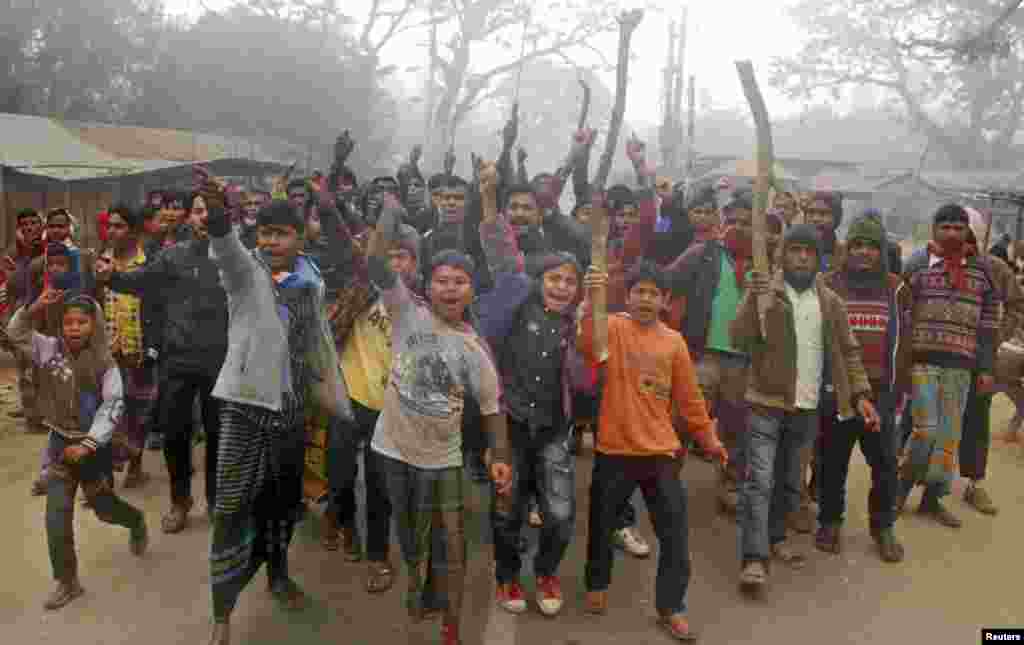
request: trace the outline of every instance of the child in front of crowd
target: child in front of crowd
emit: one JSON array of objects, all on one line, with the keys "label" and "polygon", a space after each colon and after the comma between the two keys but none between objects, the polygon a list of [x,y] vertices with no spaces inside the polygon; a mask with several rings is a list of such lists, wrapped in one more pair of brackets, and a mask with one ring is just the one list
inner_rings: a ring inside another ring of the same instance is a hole
[{"label": "child in front of crowd", "polygon": [[[50,463],[47,481],[46,528],[50,558],[57,587],[43,605],[50,610],[61,608],[84,592],[79,580],[74,541],[74,498],[79,484],[101,521],[130,529],[130,550],[140,557],[148,545],[148,531],[142,512],[118,497],[111,488],[112,468],[110,440],[123,408],[122,384],[119,371],[110,354],[105,335],[103,315],[97,301],[85,296],[76,296],[66,299],[62,291],[48,287],[33,304],[20,308],[7,326],[11,341],[37,368],[39,404],[42,423],[49,431],[48,450]],[[60,335],[52,336],[33,331],[33,319],[57,304],[62,308]]]}]

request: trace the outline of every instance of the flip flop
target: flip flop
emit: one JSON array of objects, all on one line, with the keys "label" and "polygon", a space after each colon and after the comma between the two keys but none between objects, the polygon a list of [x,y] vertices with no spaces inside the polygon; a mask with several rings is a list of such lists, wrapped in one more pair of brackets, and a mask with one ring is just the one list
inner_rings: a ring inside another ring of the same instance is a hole
[{"label": "flip flop", "polygon": [[789,548],[782,543],[771,546],[772,556],[793,569],[801,569],[807,565],[807,557],[803,554]]}]

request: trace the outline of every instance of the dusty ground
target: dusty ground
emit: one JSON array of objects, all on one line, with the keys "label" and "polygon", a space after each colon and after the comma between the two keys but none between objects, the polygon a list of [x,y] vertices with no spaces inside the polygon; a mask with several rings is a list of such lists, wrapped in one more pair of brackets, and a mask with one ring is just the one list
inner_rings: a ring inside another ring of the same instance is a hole
[{"label": "dusty ground", "polygon": [[[997,443],[993,450],[989,488],[1002,512],[997,518],[982,517],[961,502],[959,486],[949,505],[966,520],[964,528],[953,532],[909,513],[897,526],[909,554],[903,565],[884,565],[873,555],[866,519],[866,469],[858,454],[852,476],[845,553],[837,558],[813,551],[809,537],[796,538],[812,554],[809,567],[796,573],[778,567],[767,594],[758,600],[743,598],[736,589],[735,525],[714,513],[712,468],[701,462],[688,463],[685,472],[690,492],[691,547],[695,569],[689,597],[692,620],[703,631],[705,643],[898,643],[977,643],[982,626],[1024,626],[1024,605],[1020,598],[1020,537],[1024,532],[1024,452],[1021,447]],[[156,645],[206,642],[209,601],[207,582],[208,524],[197,514],[186,533],[170,537],[159,532],[159,518],[166,506],[167,478],[157,453],[147,453],[147,470],[155,476],[143,490],[128,491],[126,498],[144,508],[153,530],[150,552],[140,561],[129,555],[125,531],[104,525],[80,506],[76,515],[80,570],[87,594],[56,614],[42,611],[41,602],[52,586],[43,530],[44,499],[28,496],[44,437],[26,435],[6,416],[15,393],[0,389],[0,507],[6,511],[0,545],[5,560],[0,591],[0,617],[4,643],[57,643],[64,645],[137,643]],[[469,582],[464,638],[465,644],[562,644],[663,643],[669,640],[654,628],[652,600],[655,560],[617,559],[609,615],[597,620],[582,614],[582,567],[591,458],[581,458],[577,483],[581,501],[576,538],[562,569],[568,607],[556,621],[532,613],[517,618],[493,611],[493,587],[482,489],[473,485]],[[390,593],[370,598],[361,588],[363,565],[345,563],[339,554],[327,554],[318,546],[318,521],[314,517],[303,524],[292,550],[295,576],[317,600],[312,610],[290,618],[277,612],[266,596],[262,574],[243,595],[234,620],[236,643],[262,644],[286,642],[298,644],[438,643],[436,623],[407,631],[401,609],[401,577]],[[1001,429],[1009,415],[1007,402],[999,398],[993,427]],[[640,531],[652,539],[651,526],[644,515]],[[9,368],[0,373],[0,387],[12,381]]]}]

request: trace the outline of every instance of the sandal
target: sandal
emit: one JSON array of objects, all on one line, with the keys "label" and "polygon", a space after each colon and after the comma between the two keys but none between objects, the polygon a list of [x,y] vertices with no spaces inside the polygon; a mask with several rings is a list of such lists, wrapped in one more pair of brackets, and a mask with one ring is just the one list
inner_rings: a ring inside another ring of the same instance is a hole
[{"label": "sandal", "polygon": [[740,574],[740,583],[741,587],[750,588],[756,588],[765,585],[767,581],[767,572],[766,563],[759,560],[752,560],[745,563]]},{"label": "sandal", "polygon": [[390,562],[384,561],[382,562],[368,562],[369,570],[365,582],[365,588],[368,593],[382,593],[388,591],[393,586],[394,571]]},{"label": "sandal", "polygon": [[698,638],[698,633],[691,629],[684,613],[676,613],[671,615],[659,617],[658,623],[669,636],[678,641],[683,642],[697,642]]},{"label": "sandal", "polygon": [[787,565],[793,569],[802,569],[807,563],[807,556],[786,546],[784,542],[772,545],[771,550],[772,556]]},{"label": "sandal", "polygon": [[187,527],[188,521],[188,514],[192,506],[192,499],[190,498],[183,503],[173,503],[171,509],[161,520],[161,526],[164,533],[172,534],[181,532]]}]

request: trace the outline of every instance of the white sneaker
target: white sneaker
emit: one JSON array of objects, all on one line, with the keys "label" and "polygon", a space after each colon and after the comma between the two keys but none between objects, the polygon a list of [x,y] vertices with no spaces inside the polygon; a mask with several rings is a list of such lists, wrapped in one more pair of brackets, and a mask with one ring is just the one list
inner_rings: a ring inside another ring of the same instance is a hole
[{"label": "white sneaker", "polygon": [[650,552],[650,547],[644,539],[634,532],[631,526],[615,531],[613,538],[615,545],[637,558],[645,558],[649,556]]}]

